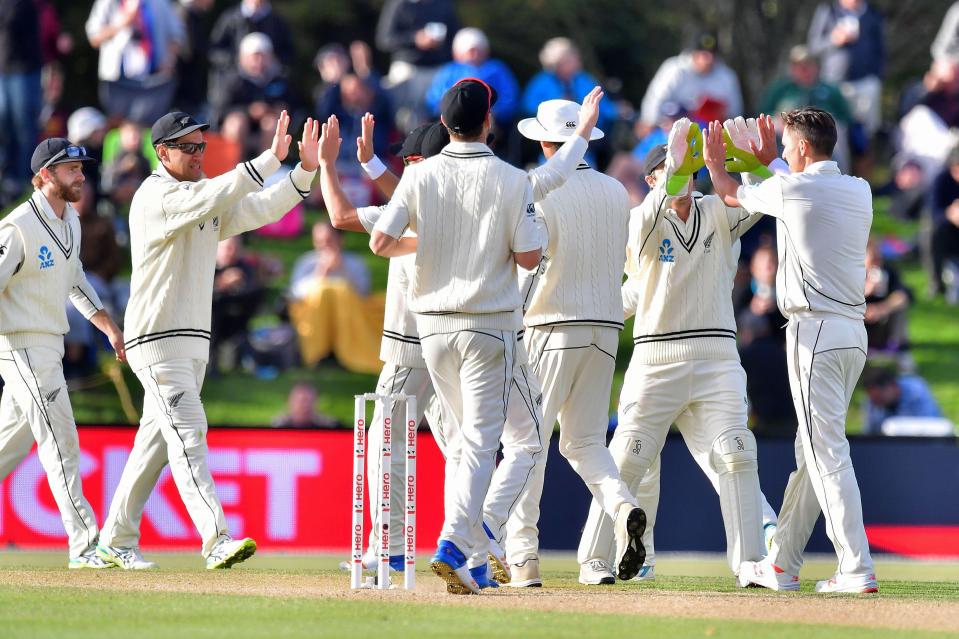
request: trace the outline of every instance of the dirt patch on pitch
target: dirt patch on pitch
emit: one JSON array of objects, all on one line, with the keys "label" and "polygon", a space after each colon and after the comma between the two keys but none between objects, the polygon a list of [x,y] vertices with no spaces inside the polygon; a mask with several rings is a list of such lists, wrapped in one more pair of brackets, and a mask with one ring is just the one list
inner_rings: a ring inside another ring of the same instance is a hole
[{"label": "dirt patch on pitch", "polygon": [[549,588],[516,590],[503,588],[480,596],[449,596],[440,581],[427,575],[421,577],[416,591],[349,591],[345,575],[307,575],[241,570],[212,573],[91,571],[74,572],[2,570],[0,578],[4,584],[40,587],[91,588],[129,592],[181,592],[195,594],[230,595],[347,600],[379,599],[419,604],[582,613],[646,615],[650,616],[847,626],[911,630],[956,631],[959,617],[959,602],[914,601],[876,596],[815,596],[792,593],[775,593],[751,590],[733,593],[694,591],[657,590],[652,584],[635,587],[592,589]]}]

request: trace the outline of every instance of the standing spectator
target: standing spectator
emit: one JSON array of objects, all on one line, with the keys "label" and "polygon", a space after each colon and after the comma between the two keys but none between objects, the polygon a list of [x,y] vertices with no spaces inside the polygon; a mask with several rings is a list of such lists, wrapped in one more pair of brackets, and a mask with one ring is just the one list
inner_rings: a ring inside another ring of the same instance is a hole
[{"label": "standing spectator", "polygon": [[939,30],[931,46],[931,53],[934,60],[943,59],[948,59],[952,61],[959,61],[959,2],[954,2],[946,12]]},{"label": "standing spectator", "polygon": [[315,386],[307,382],[297,382],[290,391],[288,399],[288,412],[275,418],[272,423],[272,427],[293,428],[339,428],[344,425],[335,419],[318,412],[316,407],[318,396]]},{"label": "standing spectator", "polygon": [[31,178],[30,161],[38,136],[38,119],[42,104],[41,71],[42,61],[39,46],[39,25],[37,11],[32,0],[0,0],[0,172],[2,179],[0,186],[0,203],[5,203],[9,199],[19,196]]},{"label": "standing spectator", "polygon": [[148,125],[167,112],[173,98],[176,80],[174,75],[178,51],[184,39],[182,24],[167,0],[96,0],[86,23],[86,32],[92,47],[100,50],[98,68],[100,102],[108,116],[117,116]]},{"label": "standing spectator", "polygon": [[130,120],[126,120],[119,126],[119,150],[109,161],[103,164],[101,175],[101,186],[118,212],[126,212],[139,185],[150,175],[152,168],[149,160],[143,153],[143,131],[139,124]]},{"label": "standing spectator", "polygon": [[209,79],[211,92],[217,90],[219,84],[230,76],[235,68],[240,49],[240,44],[244,37],[252,33],[261,33],[267,36],[272,43],[274,54],[282,67],[288,67],[293,61],[295,50],[291,31],[285,19],[274,11],[269,0],[242,0],[238,5],[223,12],[214,25],[209,44],[209,57],[211,65],[211,73]]},{"label": "standing spectator", "polygon": [[209,66],[210,34],[210,12],[215,0],[180,0],[176,9],[184,28],[184,39],[178,55],[176,75],[178,80],[174,101],[175,107],[184,111],[198,114],[201,118],[205,118],[208,112],[208,103],[207,99]]},{"label": "standing spectator", "polygon": [[895,268],[885,263],[878,243],[874,240],[870,240],[866,252],[866,280],[865,291],[866,309],[864,319],[870,356],[875,351],[896,353],[903,350],[908,346],[907,311],[912,302],[912,292],[904,284]]},{"label": "standing spectator", "polygon": [[867,396],[865,404],[865,433],[875,435],[882,434],[882,426],[886,419],[897,417],[920,417],[937,418],[943,415],[927,383],[921,377],[914,375],[899,375],[885,367],[866,368],[862,377]]},{"label": "standing spectator", "polygon": [[452,0],[387,0],[380,15],[376,32],[376,44],[378,49],[391,55],[391,64],[385,85],[398,109],[396,120],[397,127],[402,130],[411,130],[427,117],[422,102],[422,97],[429,87],[438,68],[452,59],[452,36],[459,30],[459,23]]},{"label": "standing spectator", "polygon": [[946,168],[941,171],[934,180],[931,191],[931,233],[926,248],[924,262],[929,273],[931,295],[945,293],[947,301],[951,304],[959,304],[959,146],[951,152]]},{"label": "standing spectator", "polygon": [[[563,99],[581,103],[587,94],[600,84],[591,74],[583,70],[580,51],[569,38],[557,37],[547,41],[539,53],[539,60],[543,69],[530,80],[522,95],[522,112],[528,116],[535,116],[540,103],[553,99]],[[600,117],[597,127],[608,130],[608,126],[617,116],[616,104],[611,101],[600,102]]]},{"label": "standing spectator", "polygon": [[38,119],[38,124],[41,138],[58,137],[66,137],[68,133],[67,122],[70,112],[64,102],[64,88],[65,78],[62,66],[59,62],[55,61],[44,65],[41,74],[41,83],[43,96],[41,109]]},{"label": "standing spectator", "polygon": [[641,121],[651,128],[659,120],[663,103],[667,101],[677,102],[688,112],[691,118],[701,123],[737,116],[742,113],[742,97],[738,77],[717,55],[718,41],[714,33],[702,31],[695,35],[690,48],[678,55],[665,60],[656,73],[648,88],[641,105]]},{"label": "standing spectator", "polygon": [[855,119],[863,125],[866,135],[871,139],[881,125],[881,82],[885,61],[885,48],[882,16],[865,0],[837,0],[817,6],[808,34],[809,51],[822,59],[822,77],[826,82],[839,85],[851,108]]}]

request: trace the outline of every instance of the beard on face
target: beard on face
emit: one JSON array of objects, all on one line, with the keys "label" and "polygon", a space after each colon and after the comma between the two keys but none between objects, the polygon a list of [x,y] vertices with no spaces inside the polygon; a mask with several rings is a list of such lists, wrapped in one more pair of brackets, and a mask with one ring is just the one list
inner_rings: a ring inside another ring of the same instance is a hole
[{"label": "beard on face", "polygon": [[83,181],[79,179],[72,183],[62,182],[56,175],[51,172],[51,180],[54,187],[54,195],[63,201],[73,203],[79,201],[82,197],[82,193]]}]

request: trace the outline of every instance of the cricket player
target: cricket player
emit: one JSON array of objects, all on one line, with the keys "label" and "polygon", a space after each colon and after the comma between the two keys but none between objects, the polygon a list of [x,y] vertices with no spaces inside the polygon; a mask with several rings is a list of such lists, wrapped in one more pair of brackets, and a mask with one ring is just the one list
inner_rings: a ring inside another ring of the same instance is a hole
[{"label": "cricket player", "polygon": [[[619,475],[605,441],[608,419],[608,403],[620,330],[624,324],[620,287],[625,259],[629,209],[627,193],[620,183],[582,163],[567,183],[536,204],[548,230],[548,244],[542,261],[534,275],[539,280],[530,292],[525,316],[534,371],[544,387],[541,435],[548,442],[558,417],[560,424],[560,449],[604,510],[632,540],[617,562],[621,578],[630,579],[638,573],[646,554],[640,540],[646,525],[645,516]],[[537,522],[546,464],[538,464],[506,527],[506,548],[513,575],[512,587],[542,586],[539,567]],[[578,104],[565,100],[549,100],[539,105],[536,115],[517,124],[522,136],[539,142],[545,156],[549,159],[570,136],[579,116]],[[602,139],[603,132],[595,128],[589,139]]]},{"label": "cricket player", "polygon": [[[484,505],[485,528],[490,545],[489,552],[479,552],[469,558],[468,568],[480,587],[496,586],[487,571],[487,554],[492,562],[495,579],[504,583],[510,580],[509,565],[501,548],[492,536],[492,529],[501,529],[535,463],[542,463],[541,416],[538,407],[541,393],[537,379],[528,369],[525,355],[517,356],[503,437],[504,457],[494,474],[496,490],[491,490]],[[391,258],[387,286],[387,309],[381,353],[385,365],[377,385],[377,393],[409,393],[417,396],[418,422],[426,411],[435,440],[445,455],[447,434],[443,430],[440,410],[427,410],[436,406],[435,395],[420,349],[413,315],[406,308],[406,297],[413,255]],[[335,166],[339,148],[338,120],[332,115],[323,127],[320,139],[320,187],[333,225],[344,230],[371,232],[385,207],[354,208],[339,184]],[[535,200],[541,199],[552,189],[560,185],[574,172],[586,149],[586,139],[597,118],[601,92],[593,91],[584,100],[582,123],[567,143],[550,161],[528,173]],[[408,135],[398,153],[406,164],[414,164],[439,153],[449,142],[449,133],[441,123],[420,126]],[[362,122],[362,136],[357,139],[357,157],[367,174],[388,197],[394,193],[398,180],[372,152],[373,118],[367,113]],[[382,418],[377,405],[369,435],[368,446],[375,451],[382,436]],[[391,561],[395,570],[403,567],[402,538],[391,539]],[[378,546],[377,509],[372,509],[374,521],[371,527],[369,557]],[[398,530],[402,511],[402,494],[397,494],[391,507]],[[371,485],[379,481],[380,471],[375,461],[368,465],[367,472]],[[397,407],[392,423],[402,423],[401,407]],[[519,354],[524,353],[521,330],[516,347]],[[401,457],[401,440],[397,440],[395,453]]]},{"label": "cricket player", "polygon": [[227,568],[252,556],[257,544],[250,538],[232,540],[207,462],[207,423],[200,396],[209,350],[212,288],[217,242],[279,219],[308,194],[317,165],[319,123],[308,118],[299,147],[300,164],[276,184],[263,190],[263,180],[275,172],[286,158],[292,139],[287,133],[290,119],[285,110],[279,117],[271,148],[223,175],[206,180],[201,169],[205,145],[202,132],[208,128],[184,112],[167,113],[152,126],[151,137],[161,165],[144,182],[133,197],[130,216],[132,263],[131,296],[126,312],[124,332],[129,363],[145,389],[144,408],[135,443],[121,477],[100,536],[99,557],[127,570],[156,566],[142,559],[138,551],[139,529],[144,505],[168,461],[179,493],[202,539],[202,553],[208,569]]},{"label": "cricket player", "polygon": [[[810,106],[783,113],[783,157],[791,174],[778,173],[756,185],[742,187],[725,171],[726,148],[717,122],[709,126],[704,155],[716,191],[729,206],[742,206],[745,211],[762,212],[776,217],[779,260],[776,288],[778,308],[787,319],[787,357],[790,385],[799,425],[795,445],[797,469],[790,475],[771,551],[765,561],[746,560],[739,570],[739,585],[755,584],[776,590],[798,590],[803,551],[821,510],[825,517],[826,531],[838,555],[838,567],[832,579],[817,582],[816,592],[870,593],[879,591],[864,526],[860,494],[844,430],[848,406],[865,361],[867,343],[863,320],[865,308],[865,254],[872,218],[872,202],[869,184],[860,178],[842,175],[831,158],[837,138],[836,122],[828,112]],[[761,142],[752,149],[761,163],[771,163],[776,154],[775,135],[771,117],[761,117]]]},{"label": "cricket player", "polygon": [[[448,583],[467,592],[480,592],[467,567],[467,558],[484,549],[476,542],[482,535],[482,512],[506,418],[522,304],[517,282],[516,265],[531,270],[540,263],[543,239],[527,175],[496,158],[485,144],[491,123],[492,90],[483,82],[470,78],[459,82],[442,97],[442,122],[450,130],[451,142],[440,155],[406,169],[387,211],[375,226],[370,246],[375,253],[389,257],[416,251],[410,287],[410,309],[414,312],[426,364],[443,409],[444,421],[450,419],[453,436],[448,442],[445,519],[431,569]],[[407,227],[417,234],[415,246],[401,236]],[[635,543],[636,535],[621,535],[624,549]]]},{"label": "cricket player", "polygon": [[0,407],[0,481],[28,454],[34,440],[68,537],[70,569],[113,567],[96,556],[97,520],[82,491],[80,471],[81,451],[62,366],[64,351],[63,335],[68,331],[65,303],[68,299],[91,323],[108,337],[119,361],[125,361],[124,338],[86,278],[80,261],[81,227],[73,202],[80,201],[84,179],[81,163],[94,161],[82,146],[76,146],[63,138],[48,138],[36,146],[31,159],[34,193],[0,221],[0,376],[4,383]]},{"label": "cricket player", "polygon": [[[738,237],[758,221],[759,215],[747,215],[737,208],[725,206],[720,198],[693,192],[691,159],[702,150],[691,145],[691,123],[685,117],[673,125],[668,145],[652,148],[644,163],[651,190],[642,204],[631,212],[629,238],[632,267],[635,271],[623,293],[627,305],[645,309],[634,322],[634,352],[624,380],[619,407],[619,423],[609,446],[622,475],[631,488],[638,489],[646,473],[655,465],[671,425],[675,423],[694,458],[707,460],[718,477],[720,503],[727,539],[727,557],[734,574],[745,559],[760,560],[765,554],[762,529],[762,500],[759,484],[756,440],[747,426],[746,377],[739,360],[731,295]],[[581,583],[610,583],[606,561],[609,545],[608,529],[595,502],[591,506],[578,554]],[[678,178],[686,183],[669,194],[666,187]]]}]

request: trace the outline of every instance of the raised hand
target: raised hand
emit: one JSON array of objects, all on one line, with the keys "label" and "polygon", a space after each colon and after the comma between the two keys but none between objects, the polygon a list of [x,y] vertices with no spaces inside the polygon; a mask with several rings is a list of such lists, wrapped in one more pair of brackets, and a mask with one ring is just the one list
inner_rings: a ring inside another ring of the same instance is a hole
[{"label": "raised hand", "polygon": [[319,163],[322,165],[332,165],[336,162],[339,152],[341,144],[338,119],[335,115],[330,115],[326,123],[322,124],[322,130],[319,141]]},{"label": "raised hand", "polygon": [[285,160],[288,154],[289,148],[292,142],[292,137],[287,133],[290,122],[290,117],[287,111],[283,110],[280,114],[277,120],[275,134],[272,142],[271,149],[273,153],[281,162]]},{"label": "raised hand", "polygon": [[596,86],[584,97],[580,111],[579,124],[576,129],[576,133],[588,141],[590,138],[592,130],[596,125],[600,114],[600,110],[599,106],[604,94],[600,86]]},{"label": "raised hand", "polygon": [[298,143],[300,162],[303,169],[307,171],[313,171],[317,169],[319,162],[318,154],[319,152],[319,130],[320,126],[318,121],[312,118],[308,118],[304,126],[301,139]]},{"label": "raised hand", "polygon": [[362,117],[361,124],[361,137],[356,138],[357,148],[357,160],[361,163],[367,163],[374,157],[373,134],[375,123],[374,116],[368,112]]},{"label": "raised hand", "polygon": [[751,146],[750,150],[763,164],[767,166],[778,157],[777,136],[773,117],[762,113],[757,120],[757,126],[759,134],[759,142],[755,146]]},{"label": "raised hand", "polygon": [[725,171],[725,166],[727,154],[727,146],[724,139],[725,132],[721,123],[717,120],[709,123],[705,138],[705,142],[703,148],[703,155],[706,167],[712,172],[715,170],[720,170]]},{"label": "raised hand", "polygon": [[702,133],[698,124],[686,118],[682,118],[674,123],[669,135],[667,145],[666,172],[667,179],[666,192],[670,195],[678,195],[683,191],[693,174],[705,165],[702,154],[703,142]]}]

